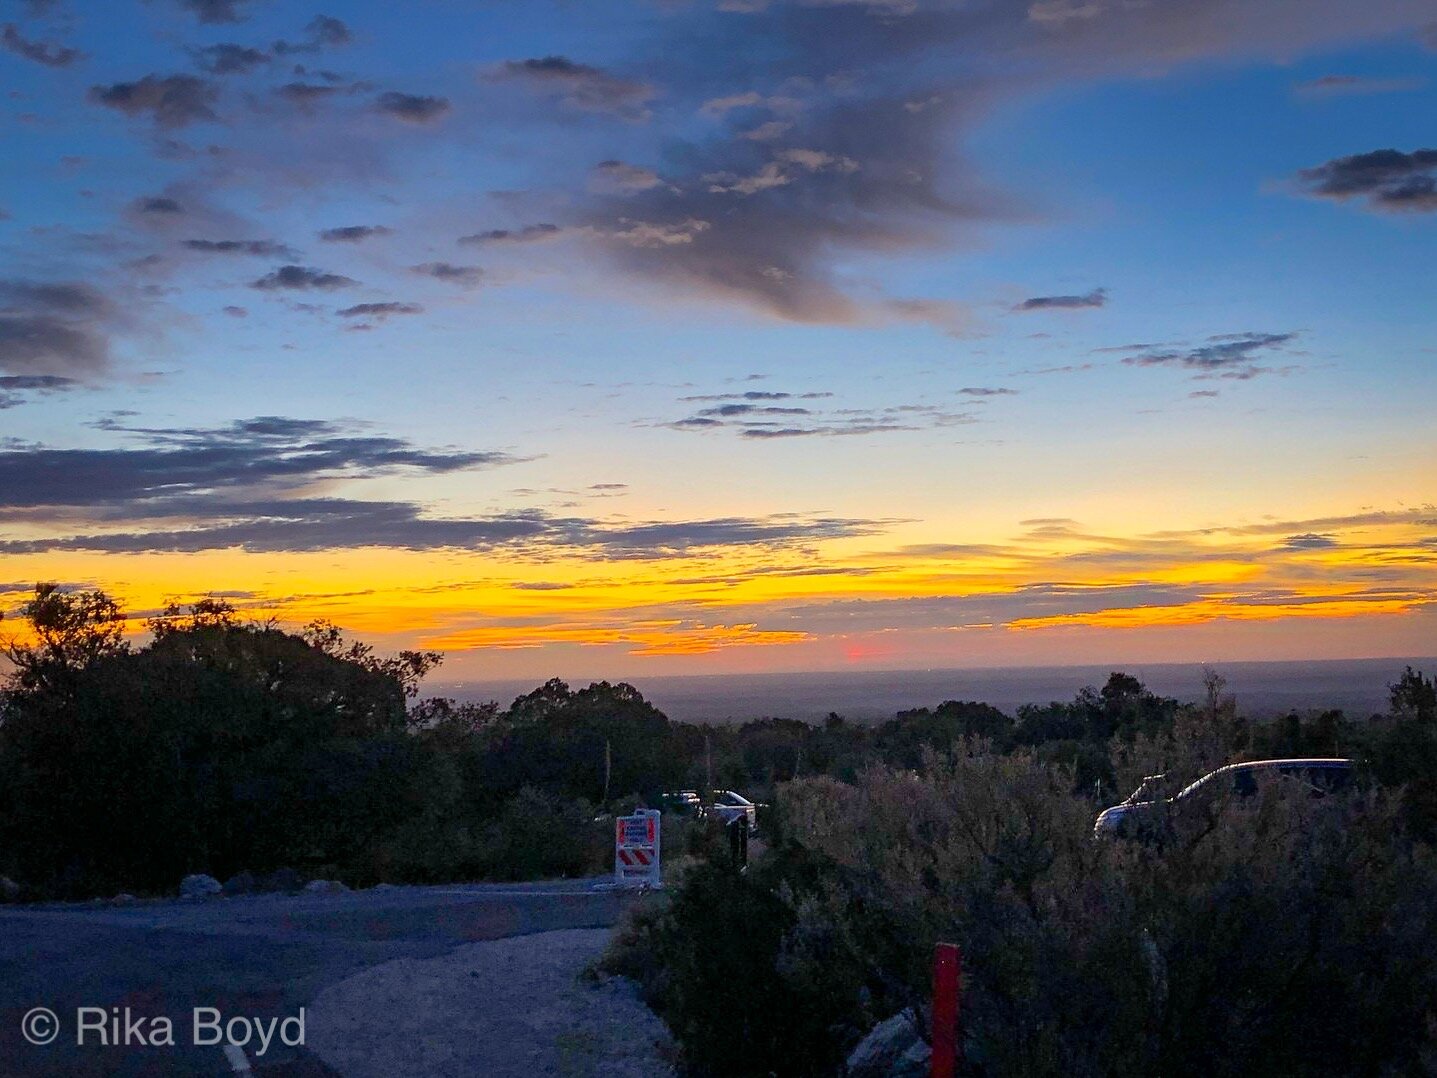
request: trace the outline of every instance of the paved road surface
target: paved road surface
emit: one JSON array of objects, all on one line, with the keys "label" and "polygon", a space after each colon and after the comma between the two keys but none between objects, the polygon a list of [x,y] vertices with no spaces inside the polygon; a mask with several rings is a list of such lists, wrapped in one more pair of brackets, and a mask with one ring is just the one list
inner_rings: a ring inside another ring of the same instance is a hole
[{"label": "paved road surface", "polygon": [[[564,929],[601,928],[615,924],[628,898],[617,892],[593,889],[594,880],[556,883],[405,888],[334,895],[250,896],[193,902],[167,901],[123,907],[57,906],[0,909],[0,1076],[44,1076],[233,1075],[237,1064],[218,1047],[192,1045],[192,1012],[195,1007],[216,1007],[224,1017],[251,1016],[268,1021],[296,1015],[324,989],[373,966],[397,959],[432,959],[472,943]],[[76,1012],[78,1007],[130,1008],[131,1017],[171,1018],[176,1047],[100,1046],[89,1033],[83,1046],[76,1044]],[[272,1042],[262,1057],[252,1042],[245,1056],[255,1075],[265,1078],[334,1075],[311,1051]],[[31,1046],[20,1033],[23,1016],[37,1005],[50,1008],[59,1017],[59,1034],[47,1047]]]}]

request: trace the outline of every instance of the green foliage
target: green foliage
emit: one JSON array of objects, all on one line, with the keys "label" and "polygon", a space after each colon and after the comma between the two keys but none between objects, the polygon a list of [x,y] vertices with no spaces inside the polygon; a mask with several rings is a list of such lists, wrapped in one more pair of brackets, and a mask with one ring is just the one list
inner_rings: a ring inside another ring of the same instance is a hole
[{"label": "green foliage", "polygon": [[523,880],[592,874],[612,865],[613,831],[610,821],[594,821],[592,805],[582,800],[566,800],[530,786],[520,790],[485,827],[476,857],[475,874],[489,879]]},{"label": "green foliage", "polygon": [[[201,604],[188,619],[171,612],[144,648],[45,641],[19,657],[0,726],[0,774],[6,791],[0,841],[15,871],[44,890],[65,894],[117,889],[163,890],[188,872],[207,871],[221,878],[243,869],[346,863],[396,823],[419,811],[435,797],[437,762],[428,747],[406,735],[404,683],[382,664],[328,652],[270,626],[241,625],[221,604]],[[86,609],[105,615],[93,642],[114,624],[113,603],[86,600]],[[70,637],[90,631],[71,622],[65,630]]]},{"label": "green foliage", "polygon": [[[1161,847],[1093,840],[1091,805],[1071,795],[1072,773],[1023,753],[1004,756],[975,741],[953,755],[929,754],[919,772],[874,766],[851,785],[818,777],[782,789],[773,849],[750,877],[728,878],[717,868],[686,878],[668,915],[638,926],[610,959],[613,969],[637,969],[697,1071],[800,1074],[817,1059],[830,1068],[876,1019],[927,1002],[932,944],[957,941],[964,952],[966,1049],[975,1072],[990,1075],[1182,1075],[1415,1073],[1433,1061],[1432,1025],[1437,994],[1437,867],[1430,849],[1405,835],[1393,798],[1371,789],[1348,799],[1312,800],[1282,780],[1248,803],[1214,803],[1211,812],[1174,821],[1173,839]],[[765,977],[772,1022],[754,1016],[736,1037],[728,1017],[693,1002],[716,990],[715,969],[750,986]],[[1206,767],[1200,737],[1165,747],[1174,768],[1191,772]],[[713,925],[726,928],[731,952],[711,944]],[[729,920],[735,908],[745,911],[741,928]]]},{"label": "green foliage", "polygon": [[1394,716],[1423,723],[1437,723],[1437,686],[1431,678],[1424,677],[1422,673],[1408,666],[1397,682],[1390,686],[1391,709]]},{"label": "green foliage", "polygon": [[700,863],[689,871],[671,901],[663,900],[639,907],[599,966],[602,971],[636,977],[644,994],[683,1045],[686,1070],[693,1075],[733,1077],[830,1074],[840,1059],[837,1042],[827,1035],[831,1015],[822,996],[809,996],[780,972],[783,941],[795,918],[791,910],[766,886],[722,863]]}]

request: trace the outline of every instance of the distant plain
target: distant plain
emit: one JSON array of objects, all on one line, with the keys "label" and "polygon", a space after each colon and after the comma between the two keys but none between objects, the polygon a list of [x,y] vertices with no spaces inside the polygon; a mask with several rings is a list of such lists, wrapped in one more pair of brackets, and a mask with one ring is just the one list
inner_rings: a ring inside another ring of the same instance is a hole
[{"label": "distant plain", "polygon": [[[1137,676],[1153,692],[1191,702],[1203,696],[1202,664],[1115,664],[1086,666],[816,672],[739,675],[614,678],[629,681],[672,719],[693,722],[740,722],[765,716],[820,721],[833,711],[850,720],[872,722],[891,718],[898,710],[935,705],[949,699],[982,701],[1012,714],[1021,705],[1071,700],[1084,685],[1100,686],[1114,669]],[[1437,659],[1416,657],[1302,662],[1239,662],[1210,664],[1227,680],[1226,693],[1236,696],[1240,712],[1256,719],[1296,711],[1342,709],[1351,718],[1364,718],[1388,709],[1388,688],[1408,665],[1427,672],[1437,668]],[[496,700],[503,706],[538,685],[533,679],[426,684],[425,693],[475,701]],[[572,679],[572,688],[588,684],[590,679]]]}]

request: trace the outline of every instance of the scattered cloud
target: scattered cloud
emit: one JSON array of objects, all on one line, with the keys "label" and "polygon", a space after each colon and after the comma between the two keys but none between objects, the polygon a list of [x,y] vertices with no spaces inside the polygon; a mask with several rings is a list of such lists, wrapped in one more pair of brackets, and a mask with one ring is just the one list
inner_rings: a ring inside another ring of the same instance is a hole
[{"label": "scattered cloud", "polygon": [[176,199],[166,196],[147,196],[136,200],[134,207],[138,213],[146,215],[158,215],[163,216],[184,214],[184,208]]},{"label": "scattered cloud", "polygon": [[1249,333],[1210,336],[1203,345],[1187,348],[1145,349],[1123,359],[1123,364],[1142,367],[1174,366],[1226,378],[1247,379],[1271,370],[1256,365],[1253,360],[1264,352],[1280,349],[1297,338],[1295,333]]},{"label": "scattered cloud", "polygon": [[1283,548],[1291,550],[1310,550],[1331,549],[1340,545],[1336,538],[1330,534],[1316,533],[1310,532],[1301,534],[1289,536],[1282,543]]},{"label": "scattered cloud", "polygon": [[1010,388],[994,387],[965,387],[956,391],[959,395],[963,395],[981,398],[1009,395],[1016,395],[1018,391]]},{"label": "scattered cloud", "polygon": [[460,237],[457,242],[464,244],[482,245],[489,244],[518,244],[543,241],[558,238],[565,231],[554,223],[536,223],[516,229],[492,229]]},{"label": "scattered cloud", "polygon": [[425,96],[390,91],[380,94],[375,101],[376,109],[404,122],[415,124],[426,124],[439,119],[450,110],[451,106],[447,98],[436,96]]},{"label": "scattered cloud", "polygon": [[190,239],[183,241],[184,248],[203,253],[226,254],[238,254],[267,257],[292,258],[297,256],[295,252],[285,244],[270,240],[225,240]]},{"label": "scattered cloud", "polygon": [[49,67],[58,68],[68,67],[84,57],[83,53],[76,49],[52,43],[24,38],[13,23],[7,23],[0,35],[0,44],[7,50],[26,59]]},{"label": "scattered cloud", "polygon": [[616,160],[606,160],[597,164],[591,172],[590,185],[592,189],[607,193],[620,194],[651,190],[664,185],[663,179],[653,170]]},{"label": "scattered cloud", "polygon": [[1364,200],[1369,208],[1385,212],[1437,212],[1437,148],[1416,149],[1410,153],[1388,148],[1339,158],[1299,172],[1298,177],[1307,194],[1315,197],[1343,201],[1354,199]]},{"label": "scattered cloud", "polygon": [[206,24],[231,24],[241,22],[246,17],[241,10],[250,0],[178,0],[180,6],[195,15],[199,22]]},{"label": "scattered cloud", "polygon": [[252,551],[296,551],[380,546],[408,549],[522,549],[531,555],[578,550],[616,559],[664,558],[723,548],[800,548],[828,539],[879,534],[894,522],[791,513],[672,521],[640,521],[566,517],[528,511],[473,517],[430,517],[418,503],[314,496],[315,484],[335,485],[386,475],[434,475],[513,464],[521,460],[506,453],[421,449],[402,439],[374,435],[353,424],[269,416],[212,428],[144,428],[105,423],[103,429],[133,438],[138,444],[106,449],[58,449],[33,445],[0,447],[0,519],[73,527],[77,509],[86,515],[86,532],[0,540],[3,553],[69,550],[186,552],[237,547]]},{"label": "scattered cloud", "polygon": [[256,48],[230,43],[220,43],[204,47],[192,49],[191,53],[197,65],[205,72],[217,75],[246,74],[255,68],[272,61],[271,54]]},{"label": "scattered cloud", "polygon": [[592,66],[576,62],[563,56],[552,55],[544,57],[505,62],[492,74],[492,78],[515,80],[527,85],[536,93],[553,97],[565,107],[591,113],[609,113],[631,121],[645,121],[651,116],[649,104],[656,95],[655,89],[645,82],[619,77]]},{"label": "scattered cloud", "polygon": [[79,387],[81,383],[77,379],[53,375],[9,375],[0,377],[0,410],[11,408],[25,403],[25,394],[34,393],[46,394],[71,390]]},{"label": "scattered cloud", "polygon": [[195,76],[182,74],[163,76],[150,74],[134,82],[120,82],[105,86],[94,86],[88,91],[91,102],[135,116],[147,115],[160,128],[179,128],[195,122],[212,121],[218,119],[212,107],[218,96],[217,88],[211,83]]},{"label": "scattered cloud", "polygon": [[273,47],[277,55],[288,55],[316,53],[326,48],[346,46],[354,39],[349,26],[339,19],[319,14],[305,26],[305,37],[300,42],[276,41]]},{"label": "scattered cloud", "polygon": [[481,267],[469,265],[458,265],[445,262],[430,262],[411,267],[412,272],[431,277],[437,280],[458,284],[467,287],[474,287],[481,283],[485,274]]},{"label": "scattered cloud", "polygon": [[293,264],[282,266],[252,283],[252,287],[262,290],[302,290],[317,289],[326,291],[351,286],[358,283],[349,277],[312,268]]},{"label": "scattered cloud", "polygon": [[413,303],[388,301],[386,302],[369,302],[357,304],[337,311],[338,315],[345,318],[370,317],[381,320],[393,315],[419,314],[423,312],[423,306]]},{"label": "scattered cloud", "polygon": [[388,227],[377,225],[354,225],[325,229],[318,233],[320,239],[329,242],[358,242],[376,236],[388,235],[392,232]]},{"label": "scattered cloud", "polygon": [[1016,312],[1026,312],[1046,310],[1074,310],[1100,308],[1107,304],[1107,289],[1097,288],[1085,294],[1053,295],[1031,297],[1014,306],[1012,310]]},{"label": "scattered cloud", "polygon": [[968,424],[978,421],[972,412],[956,412],[925,403],[866,408],[838,408],[818,403],[834,396],[831,392],[792,393],[771,391],[750,391],[746,392],[693,395],[679,398],[680,403],[703,403],[709,405],[664,426],[681,432],[728,430],[748,440],[768,440],[813,437],[841,437],[915,431]]},{"label": "scattered cloud", "polygon": [[110,360],[107,328],[119,318],[112,301],[90,285],[74,282],[45,283],[13,279],[0,281],[0,372],[25,377],[59,377],[67,379],[98,374],[106,369]]}]

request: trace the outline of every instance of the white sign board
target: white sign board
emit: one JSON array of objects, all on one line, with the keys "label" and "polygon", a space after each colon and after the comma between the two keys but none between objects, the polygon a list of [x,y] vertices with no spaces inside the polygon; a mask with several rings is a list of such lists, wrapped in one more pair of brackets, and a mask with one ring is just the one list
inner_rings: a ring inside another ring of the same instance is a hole
[{"label": "white sign board", "polygon": [[634,815],[616,818],[615,861],[615,880],[619,886],[643,886],[658,888],[662,886],[660,853],[661,835],[661,813],[655,810],[640,809]]}]

